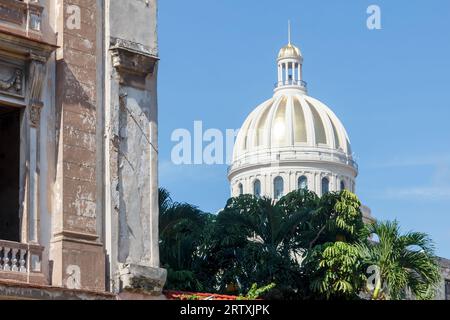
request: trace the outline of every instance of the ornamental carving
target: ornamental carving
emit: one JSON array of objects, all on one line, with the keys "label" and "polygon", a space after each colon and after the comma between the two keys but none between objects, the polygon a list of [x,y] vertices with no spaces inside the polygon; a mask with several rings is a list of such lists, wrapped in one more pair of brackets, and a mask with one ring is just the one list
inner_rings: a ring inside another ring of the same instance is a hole
[{"label": "ornamental carving", "polygon": [[29,106],[29,115],[30,125],[37,128],[39,127],[41,110],[43,106],[41,99],[42,89],[46,71],[46,67],[41,57],[36,56],[32,56],[32,59],[30,63],[29,80],[28,96]]},{"label": "ornamental carving", "polygon": [[2,79],[0,79],[0,91],[21,95],[22,93],[22,87],[23,89],[22,83],[23,75],[22,70],[18,69],[14,69],[16,70],[9,71],[10,75]]},{"label": "ornamental carving", "polygon": [[126,74],[134,74],[140,76],[144,76],[153,73],[158,58],[155,52],[142,45],[121,39],[113,38],[111,44],[112,65],[120,72]]},{"label": "ornamental carving", "polygon": [[41,102],[35,101],[31,103],[29,109],[29,115],[30,125],[35,128],[38,128],[40,123],[40,116],[43,105]]}]

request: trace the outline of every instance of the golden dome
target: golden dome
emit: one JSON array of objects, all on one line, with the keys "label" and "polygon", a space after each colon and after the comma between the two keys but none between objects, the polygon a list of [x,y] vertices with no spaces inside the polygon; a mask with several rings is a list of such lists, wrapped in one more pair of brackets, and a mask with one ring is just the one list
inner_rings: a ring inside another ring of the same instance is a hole
[{"label": "golden dome", "polygon": [[302,55],[299,48],[298,48],[290,43],[279,50],[278,59],[283,59],[290,58],[297,59],[301,59]]}]

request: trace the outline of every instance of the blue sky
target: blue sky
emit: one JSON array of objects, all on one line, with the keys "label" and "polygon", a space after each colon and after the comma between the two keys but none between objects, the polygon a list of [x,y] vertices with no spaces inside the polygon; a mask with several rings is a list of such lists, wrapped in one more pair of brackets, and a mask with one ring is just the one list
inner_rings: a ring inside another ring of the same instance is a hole
[{"label": "blue sky", "polygon": [[[229,196],[229,187],[226,175],[227,165],[173,165],[170,152],[176,143],[171,141],[172,130],[183,128],[193,131],[194,121],[201,120],[205,129],[238,129],[249,113],[262,102],[271,97],[276,75],[275,59],[279,49],[287,42],[287,19],[292,20],[292,41],[301,48],[304,58],[304,78],[308,82],[309,94],[327,104],[339,117],[348,131],[360,170],[357,180],[357,194],[378,219],[398,219],[405,231],[412,230],[428,232],[437,243],[437,253],[450,259],[450,0],[404,0],[388,1],[284,0],[159,0],[159,40],[161,60],[159,70],[159,103],[160,185],[169,189],[175,200],[195,204],[205,211],[215,212],[223,206]],[[375,4],[381,8],[382,30],[367,30],[367,6]]]}]

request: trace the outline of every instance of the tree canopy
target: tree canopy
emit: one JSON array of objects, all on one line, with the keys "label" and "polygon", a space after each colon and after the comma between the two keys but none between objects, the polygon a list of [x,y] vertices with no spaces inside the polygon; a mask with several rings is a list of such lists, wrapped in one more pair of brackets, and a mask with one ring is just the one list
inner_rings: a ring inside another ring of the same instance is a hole
[{"label": "tree canopy", "polygon": [[[168,269],[167,289],[190,290],[238,294],[242,295],[258,287],[270,286],[271,290],[265,293],[266,297],[276,299],[403,299],[406,292],[411,292],[416,298],[423,299],[432,297],[435,287],[439,280],[439,272],[431,241],[426,234],[411,232],[401,236],[397,221],[364,225],[360,208],[361,204],[357,196],[347,190],[327,193],[320,198],[313,192],[303,189],[289,193],[278,201],[247,195],[229,199],[224,208],[216,215],[208,214],[189,204],[173,202],[166,190],[160,189],[160,241],[162,266]],[[378,273],[376,279],[371,286],[374,267]]]}]

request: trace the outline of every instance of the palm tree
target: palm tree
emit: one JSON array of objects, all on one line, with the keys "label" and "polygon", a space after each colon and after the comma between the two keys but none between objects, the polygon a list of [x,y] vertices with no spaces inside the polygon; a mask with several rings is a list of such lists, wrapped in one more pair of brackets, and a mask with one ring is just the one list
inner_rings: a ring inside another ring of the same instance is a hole
[{"label": "palm tree", "polygon": [[359,233],[363,226],[359,200],[355,195],[347,191],[336,193],[328,193],[320,198],[313,192],[305,190],[298,190],[288,194],[277,201],[267,198],[258,198],[248,195],[230,199],[225,208],[217,217],[215,241],[211,249],[214,262],[218,267],[219,281],[222,291],[230,283],[237,283],[241,292],[248,290],[253,283],[264,286],[268,282],[277,283],[277,289],[283,286],[283,295],[288,294],[291,298],[306,297],[354,297],[364,285],[362,267],[355,253],[351,258],[348,253],[353,253],[351,246],[359,240]]},{"label": "palm tree", "polygon": [[211,250],[211,256],[217,266],[220,277],[219,284],[223,291],[232,283],[238,286],[241,293],[249,290],[252,284],[265,285],[269,282],[292,284],[299,280],[299,267],[295,256],[300,254],[301,247],[296,239],[297,230],[300,224],[306,220],[310,209],[305,206],[294,212],[287,212],[285,202],[276,202],[268,198],[258,198],[247,194],[236,198],[231,198],[223,211],[219,213],[216,222],[215,240]]},{"label": "palm tree", "polygon": [[198,248],[202,246],[203,232],[209,220],[209,216],[190,204],[174,202],[166,189],[159,188],[159,203],[160,217],[159,222],[160,244],[160,254],[161,264],[168,269],[168,282],[166,287],[171,289],[190,290],[196,290],[201,289],[201,285],[196,275],[197,268]]},{"label": "palm tree", "polygon": [[436,261],[434,253],[434,246],[427,234],[418,232],[409,232],[401,235],[398,221],[391,222],[377,222],[367,225],[365,229],[365,236],[369,236],[373,240],[357,246],[366,264],[372,267],[375,272],[375,284],[369,290],[372,300],[383,299],[400,299],[405,298],[408,291],[412,293],[416,299],[429,299],[433,298],[435,286],[439,283],[440,279],[439,266]]}]

